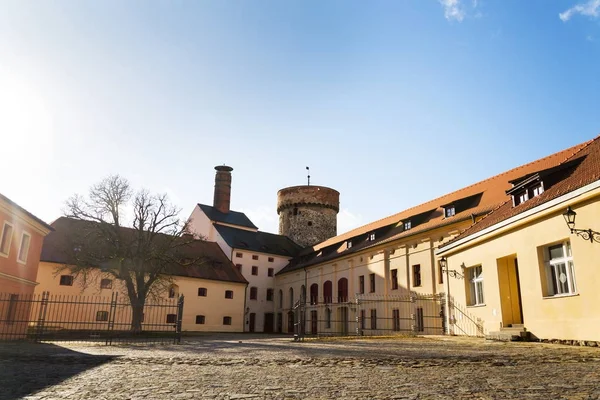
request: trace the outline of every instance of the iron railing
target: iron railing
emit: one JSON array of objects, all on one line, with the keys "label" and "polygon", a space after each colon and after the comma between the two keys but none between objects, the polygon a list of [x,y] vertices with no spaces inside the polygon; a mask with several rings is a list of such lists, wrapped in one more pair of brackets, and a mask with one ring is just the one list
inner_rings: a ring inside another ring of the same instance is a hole
[{"label": "iron railing", "polygon": [[126,296],[115,292],[109,297],[72,295],[51,295],[48,291],[41,294],[24,295],[20,294],[0,293],[0,340],[65,341],[89,341],[104,342],[108,345],[114,342],[143,341],[161,342],[168,341],[179,343],[181,339],[181,323],[184,302],[183,297],[168,299],[147,300],[144,306],[140,324],[136,326],[132,324],[133,310]]},{"label": "iron railing", "polygon": [[439,295],[421,295],[415,294],[408,296],[358,295],[352,299],[344,298],[322,300],[312,297],[309,303],[300,298],[291,309],[279,310],[288,317],[288,333],[294,333],[296,339],[301,339],[305,336],[346,336],[350,335],[361,336],[381,336],[405,334],[440,335],[444,334],[444,298]]}]

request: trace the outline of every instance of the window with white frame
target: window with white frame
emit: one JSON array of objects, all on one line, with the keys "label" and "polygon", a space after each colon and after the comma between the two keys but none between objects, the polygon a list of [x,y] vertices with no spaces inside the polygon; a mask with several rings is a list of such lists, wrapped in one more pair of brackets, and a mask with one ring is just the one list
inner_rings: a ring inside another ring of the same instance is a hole
[{"label": "window with white frame", "polygon": [[411,222],[412,221],[408,220],[404,222],[404,230],[410,230],[412,226]]},{"label": "window with white frame", "polygon": [[455,215],[456,211],[454,206],[447,206],[445,209],[445,216],[446,218],[451,217]]},{"label": "window with white frame", "polygon": [[31,239],[31,235],[26,232],[23,232],[21,237],[21,241],[18,254],[18,262],[21,263],[25,264],[27,261],[28,255]]},{"label": "window with white frame", "polygon": [[484,279],[482,270],[482,266],[475,266],[477,267],[468,268],[467,272],[469,289],[469,305],[481,305],[485,304],[484,302],[483,283]]},{"label": "window with white frame", "polygon": [[532,188],[533,197],[535,197],[541,195],[544,191],[543,183],[541,181],[538,185]]},{"label": "window with white frame", "polygon": [[544,247],[545,265],[547,284],[546,296],[552,296],[563,295],[576,293],[576,286],[573,261],[572,256],[570,242],[566,242]]},{"label": "window with white frame", "polygon": [[12,237],[13,231],[13,227],[11,223],[5,222],[3,226],[2,235],[1,233],[0,240],[0,254],[6,255],[7,256],[9,254]]},{"label": "window with white frame", "polygon": [[369,241],[374,241],[375,239],[375,233],[370,233],[369,236]]}]

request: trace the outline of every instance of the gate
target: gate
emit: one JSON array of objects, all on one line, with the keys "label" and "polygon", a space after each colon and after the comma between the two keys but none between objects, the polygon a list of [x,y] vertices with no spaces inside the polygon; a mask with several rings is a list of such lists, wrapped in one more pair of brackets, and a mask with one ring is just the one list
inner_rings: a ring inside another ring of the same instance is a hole
[{"label": "gate", "polygon": [[142,315],[141,330],[132,328],[132,308],[127,298],[115,292],[111,297],[67,295],[51,295],[48,291],[41,294],[25,295],[0,293],[0,340],[63,341],[84,341],[105,342],[108,346],[114,342],[166,342],[181,343],[181,324],[184,300],[182,295],[179,299],[147,300]]},{"label": "gate", "polygon": [[444,300],[442,295],[420,295],[415,294],[408,296],[357,295],[354,299],[334,303],[330,298],[324,303],[313,297],[310,303],[299,301],[293,306],[294,331],[295,337],[300,338],[306,335],[321,336],[381,336],[405,334],[434,335],[441,335],[445,333],[444,318]]}]

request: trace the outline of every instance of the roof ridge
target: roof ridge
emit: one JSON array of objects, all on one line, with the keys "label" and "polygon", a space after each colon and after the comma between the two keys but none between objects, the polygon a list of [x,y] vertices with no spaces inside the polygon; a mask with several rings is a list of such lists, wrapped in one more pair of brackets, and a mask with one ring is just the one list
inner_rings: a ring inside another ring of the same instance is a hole
[{"label": "roof ridge", "polygon": [[[340,236],[348,234],[351,232],[360,230],[370,225],[375,225],[380,222],[398,215],[440,200],[445,197],[448,197],[458,193],[472,188],[494,179],[498,178],[513,172],[541,162],[549,158],[570,150],[573,149],[573,153],[566,160],[559,163],[558,165],[560,165],[594,141],[600,137],[600,135],[594,139],[587,141],[553,153],[533,161],[526,163],[493,176],[456,190],[433,199],[406,209],[396,213],[368,223],[336,236]],[[327,241],[327,240],[317,244],[319,245]]]}]

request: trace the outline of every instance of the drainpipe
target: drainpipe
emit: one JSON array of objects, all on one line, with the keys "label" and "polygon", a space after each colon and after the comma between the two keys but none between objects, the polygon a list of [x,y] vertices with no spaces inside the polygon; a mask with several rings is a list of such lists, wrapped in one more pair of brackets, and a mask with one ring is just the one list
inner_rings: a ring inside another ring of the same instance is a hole
[{"label": "drainpipe", "polygon": [[449,268],[449,258],[447,258],[445,271],[446,279],[446,287],[447,287],[445,295],[445,318],[446,330],[446,334],[449,335],[451,334],[450,329],[450,308],[449,304],[450,300],[450,291]]}]

